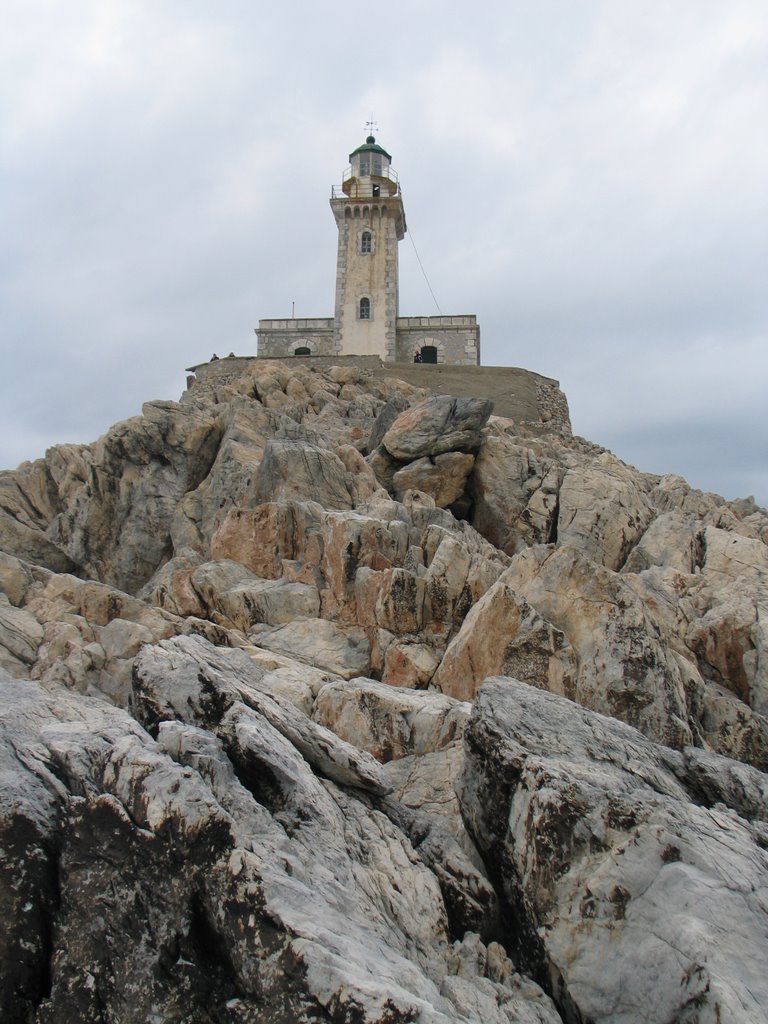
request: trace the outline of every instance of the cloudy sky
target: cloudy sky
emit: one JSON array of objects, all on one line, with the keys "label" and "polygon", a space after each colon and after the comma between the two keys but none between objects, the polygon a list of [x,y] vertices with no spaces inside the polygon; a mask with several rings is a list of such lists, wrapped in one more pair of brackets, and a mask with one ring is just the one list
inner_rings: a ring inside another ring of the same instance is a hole
[{"label": "cloudy sky", "polygon": [[258,317],[333,314],[336,228],[327,201],[372,113],[402,181],[409,231],[401,246],[401,314],[437,312],[410,243],[414,242],[443,313],[478,313],[485,364],[519,365],[559,379],[569,399],[574,430],[649,472],[679,472],[696,486],[768,504],[768,342],[768,6],[764,0],[478,0],[473,4],[394,0],[368,9],[270,0],[4,0],[0,52],[0,300],[3,362],[0,377],[0,468],[40,456],[51,443],[93,440],[113,422],[137,413],[146,398],[177,398],[184,387],[184,368],[217,352],[252,353]]}]

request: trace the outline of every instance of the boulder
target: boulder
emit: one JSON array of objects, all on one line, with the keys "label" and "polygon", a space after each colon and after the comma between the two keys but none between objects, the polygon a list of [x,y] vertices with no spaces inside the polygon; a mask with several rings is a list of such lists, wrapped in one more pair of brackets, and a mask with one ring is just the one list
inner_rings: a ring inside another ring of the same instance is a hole
[{"label": "boulder", "polygon": [[412,406],[397,417],[382,438],[382,445],[394,459],[412,461],[427,456],[433,457],[448,452],[476,452],[482,440],[482,429],[490,417],[493,407],[492,401],[485,399],[459,398],[441,395],[425,399]]},{"label": "boulder", "polygon": [[317,617],[320,609],[320,598],[316,587],[284,579],[260,579],[239,563],[226,559],[225,561],[203,563],[191,575],[192,584],[210,614],[219,616],[232,627],[246,631],[255,623],[277,624],[290,622],[296,619]]},{"label": "boulder", "polygon": [[4,648],[13,658],[28,665],[33,664],[37,656],[37,650],[43,639],[44,629],[33,615],[23,609],[14,607],[3,594],[0,594],[0,648]]},{"label": "boulder", "polygon": [[621,571],[638,573],[655,566],[670,568],[684,574],[689,574],[702,565],[703,557],[703,541],[699,523],[693,516],[674,511],[659,514],[651,523],[629,555]]},{"label": "boulder", "polygon": [[424,690],[431,680],[440,660],[432,647],[422,643],[394,642],[388,646],[385,654],[382,681],[390,685]]}]

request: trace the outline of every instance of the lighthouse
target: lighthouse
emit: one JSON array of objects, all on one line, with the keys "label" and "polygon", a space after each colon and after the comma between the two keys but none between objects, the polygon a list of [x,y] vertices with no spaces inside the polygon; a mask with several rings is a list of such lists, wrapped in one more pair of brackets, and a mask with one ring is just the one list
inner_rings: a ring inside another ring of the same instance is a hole
[{"label": "lighthouse", "polygon": [[440,363],[456,365],[478,365],[480,361],[480,332],[475,314],[446,315],[438,309],[438,315],[399,316],[398,247],[407,229],[401,188],[389,154],[370,133],[363,144],[349,154],[349,163],[339,182],[331,187],[330,205],[338,231],[334,317],[294,317],[261,319],[256,330],[258,358],[313,358],[344,357],[369,363]]},{"label": "lighthouse", "polygon": [[334,332],[334,348],[340,354],[378,355],[386,362],[395,362],[399,288],[398,275],[398,246],[406,231],[404,206],[397,177],[391,166],[391,155],[370,134],[364,143],[350,154],[348,168],[339,187],[334,185],[330,202],[338,230]]}]

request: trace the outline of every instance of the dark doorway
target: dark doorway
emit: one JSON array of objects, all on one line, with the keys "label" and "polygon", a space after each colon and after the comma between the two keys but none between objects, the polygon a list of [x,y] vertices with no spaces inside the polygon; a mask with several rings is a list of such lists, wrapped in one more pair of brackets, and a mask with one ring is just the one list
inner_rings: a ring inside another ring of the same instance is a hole
[{"label": "dark doorway", "polygon": [[421,348],[422,362],[426,363],[437,364],[437,348],[434,346],[426,345]]},{"label": "dark doorway", "polygon": [[299,356],[307,356],[311,355],[311,350],[307,347],[303,346],[295,349],[294,355]]}]

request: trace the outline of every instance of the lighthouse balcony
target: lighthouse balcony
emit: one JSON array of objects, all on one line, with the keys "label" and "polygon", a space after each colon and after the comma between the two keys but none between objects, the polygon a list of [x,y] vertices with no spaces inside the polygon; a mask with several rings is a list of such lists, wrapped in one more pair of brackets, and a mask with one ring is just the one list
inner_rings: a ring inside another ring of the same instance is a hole
[{"label": "lighthouse balcony", "polygon": [[351,198],[374,198],[398,195],[399,190],[399,183],[396,173],[389,168],[386,174],[357,177],[353,174],[353,170],[350,166],[344,174],[341,186],[332,186],[332,198],[336,199]]}]

